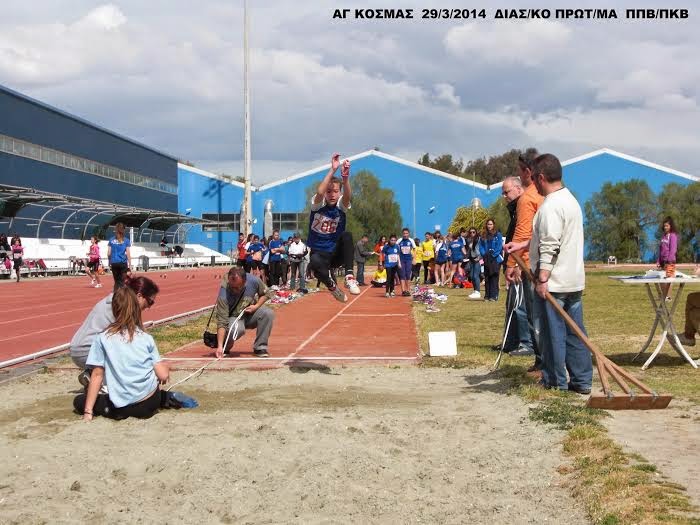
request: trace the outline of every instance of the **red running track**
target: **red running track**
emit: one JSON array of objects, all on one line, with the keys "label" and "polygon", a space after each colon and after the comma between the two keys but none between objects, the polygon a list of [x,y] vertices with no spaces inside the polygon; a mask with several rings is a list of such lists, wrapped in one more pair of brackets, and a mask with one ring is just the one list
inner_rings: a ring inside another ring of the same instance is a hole
[{"label": "red running track", "polygon": [[240,367],[260,369],[299,365],[308,367],[313,365],[386,363],[397,364],[415,364],[421,359],[410,298],[402,297],[384,298],[384,289],[363,287],[359,296],[348,295],[348,303],[338,303],[327,290],[313,293],[275,310],[275,320],[269,342],[269,358],[256,358],[251,350],[256,330],[247,330],[244,336],[236,342],[229,357],[216,361],[213,350],[196,341],[168,354],[165,358],[174,369],[196,369],[206,365],[208,370],[236,368]]},{"label": "red running track", "polygon": [[[31,354],[68,343],[89,312],[97,302],[111,292],[113,281],[111,276],[102,277],[104,288],[97,289],[90,287],[88,277],[81,276],[60,278],[24,278],[18,283],[11,281],[0,282],[0,295],[3,307],[0,319],[0,362]],[[161,289],[154,306],[145,312],[144,321],[159,320],[205,307],[214,303],[220,283],[220,278],[229,268],[219,267],[202,269],[181,269],[164,272],[158,271],[136,274],[146,276],[154,280]]]}]

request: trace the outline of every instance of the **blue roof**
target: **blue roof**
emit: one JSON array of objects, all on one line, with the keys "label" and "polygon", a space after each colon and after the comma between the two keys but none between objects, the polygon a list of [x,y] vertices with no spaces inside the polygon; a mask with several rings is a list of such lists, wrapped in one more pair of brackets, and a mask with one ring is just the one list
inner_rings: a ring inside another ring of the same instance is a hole
[{"label": "blue roof", "polygon": [[133,144],[173,160],[178,161],[177,157],[154,148],[105,128],[86,120],[61,110],[48,104],[42,102],[20,93],[0,84],[0,90],[10,95],[55,113],[65,118],[68,118],[81,124],[89,126],[95,129],[119,139]]}]

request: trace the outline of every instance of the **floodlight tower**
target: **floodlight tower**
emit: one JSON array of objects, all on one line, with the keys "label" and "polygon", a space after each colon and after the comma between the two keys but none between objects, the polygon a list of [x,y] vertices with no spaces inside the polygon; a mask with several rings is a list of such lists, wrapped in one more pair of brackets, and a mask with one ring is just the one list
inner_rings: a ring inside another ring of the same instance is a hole
[{"label": "floodlight tower", "polygon": [[480,199],[476,197],[475,174],[475,172],[472,173],[473,179],[473,198],[471,202],[472,214],[472,227],[475,227],[475,211],[481,207],[481,203]]},{"label": "floodlight tower", "polygon": [[244,0],[244,206],[244,221],[240,221],[244,224],[244,233],[246,237],[250,233],[252,226],[251,193],[251,162],[250,139],[251,132],[250,127],[250,97],[249,74],[249,46],[248,42],[249,38],[248,32],[249,30],[248,1]]}]

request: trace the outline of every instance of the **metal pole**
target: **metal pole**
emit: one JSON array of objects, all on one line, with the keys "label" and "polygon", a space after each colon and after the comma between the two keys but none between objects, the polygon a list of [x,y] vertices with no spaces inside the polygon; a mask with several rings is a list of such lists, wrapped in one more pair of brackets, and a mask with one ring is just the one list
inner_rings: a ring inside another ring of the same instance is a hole
[{"label": "metal pole", "polygon": [[475,176],[475,172],[472,173],[473,179],[473,189],[472,210],[472,228],[476,227],[475,226]]},{"label": "metal pole", "polygon": [[416,199],[415,188],[415,184],[413,184],[412,189],[412,193],[413,215],[413,230],[412,230],[414,237],[417,236],[416,223]]},{"label": "metal pole", "polygon": [[245,225],[245,229],[244,234],[247,236],[251,229],[252,223],[251,196],[251,157],[250,138],[251,134],[250,123],[250,96],[249,73],[249,30],[248,1],[244,0],[244,180],[245,184],[244,193]]}]

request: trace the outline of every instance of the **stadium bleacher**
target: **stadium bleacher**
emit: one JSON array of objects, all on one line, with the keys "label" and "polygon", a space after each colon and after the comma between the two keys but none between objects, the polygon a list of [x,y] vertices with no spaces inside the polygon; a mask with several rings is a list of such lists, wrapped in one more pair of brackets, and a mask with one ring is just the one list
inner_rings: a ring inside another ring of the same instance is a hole
[{"label": "stadium bleacher", "polygon": [[[24,248],[24,265],[20,272],[22,276],[70,275],[82,272],[83,268],[77,262],[81,259],[86,260],[89,244],[88,240],[84,241],[71,239],[31,238],[22,238],[22,244]],[[157,243],[134,243],[130,249],[133,270],[156,269],[218,265],[229,265],[233,262],[230,257],[198,244],[180,244],[183,250],[181,256],[173,251],[170,255]],[[107,241],[101,241],[99,245],[103,265],[108,271],[107,250]],[[7,278],[12,271],[1,267],[0,276]]]}]

